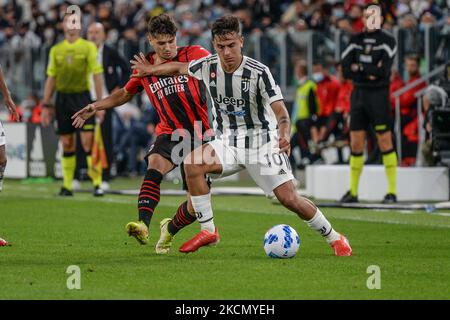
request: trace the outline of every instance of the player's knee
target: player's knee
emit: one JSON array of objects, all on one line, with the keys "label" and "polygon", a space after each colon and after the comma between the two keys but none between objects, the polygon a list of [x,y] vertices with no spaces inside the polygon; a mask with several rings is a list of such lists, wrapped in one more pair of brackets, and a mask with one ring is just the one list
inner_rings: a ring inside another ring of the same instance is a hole
[{"label": "player's knee", "polygon": [[63,141],[62,139],[62,143],[63,151],[66,152],[74,152],[75,150],[75,145],[73,141],[68,139],[64,139]]},{"label": "player's knee", "polygon": [[7,160],[6,155],[4,155],[0,154],[0,166],[2,167],[6,166],[7,162]]},{"label": "player's knee", "polygon": [[205,166],[201,164],[197,164],[190,162],[188,162],[184,164],[184,168],[187,179],[196,177],[200,176],[204,176],[205,172],[204,167]]},{"label": "player's knee", "polygon": [[92,147],[92,143],[87,141],[82,141],[82,147],[84,151],[86,154],[90,154],[91,152]]},{"label": "player's knee", "polygon": [[282,205],[291,210],[295,208],[298,201],[298,195],[293,192],[286,192],[288,193],[278,194],[277,197],[278,199]]},{"label": "player's knee", "polygon": [[381,151],[384,152],[393,149],[393,145],[391,136],[388,134],[385,134],[378,136],[378,144],[380,148]]},{"label": "player's knee", "polygon": [[351,151],[354,153],[362,153],[364,149],[364,141],[358,141],[352,140],[350,144],[351,147]]}]

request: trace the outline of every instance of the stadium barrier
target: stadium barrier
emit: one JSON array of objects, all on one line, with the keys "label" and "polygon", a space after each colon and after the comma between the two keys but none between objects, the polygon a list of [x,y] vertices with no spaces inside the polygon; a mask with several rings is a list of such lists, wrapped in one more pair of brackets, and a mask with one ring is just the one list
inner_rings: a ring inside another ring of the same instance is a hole
[{"label": "stadium barrier", "polygon": [[[446,167],[399,167],[397,170],[397,188],[398,192],[397,197],[399,201],[445,201],[449,200],[449,169]],[[350,169],[348,165],[314,165],[306,167],[306,188],[307,194],[317,199],[328,200],[339,200],[342,196],[349,188],[349,179]],[[387,181],[384,166],[378,165],[368,165],[364,167],[360,180],[359,189],[359,200],[366,201],[380,201],[386,193],[387,187]]]},{"label": "stadium barrier", "polygon": [[59,146],[58,139],[52,127],[44,128],[39,125],[26,123],[4,123],[4,127],[6,132],[7,143],[6,152],[7,150],[8,164],[5,173],[6,178],[48,177],[61,178],[60,162],[62,151]]}]

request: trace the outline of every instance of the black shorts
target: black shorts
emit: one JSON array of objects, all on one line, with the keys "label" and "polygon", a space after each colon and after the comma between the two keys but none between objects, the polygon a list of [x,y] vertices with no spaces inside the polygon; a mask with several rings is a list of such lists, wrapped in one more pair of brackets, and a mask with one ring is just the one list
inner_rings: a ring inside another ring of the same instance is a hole
[{"label": "black shorts", "polygon": [[391,130],[392,121],[391,118],[391,110],[389,98],[389,88],[357,88],[355,87],[352,92],[351,97],[350,122],[350,131],[357,131],[362,130],[367,131],[371,125],[377,133],[382,133]]},{"label": "black shorts", "polygon": [[318,128],[316,129],[320,129],[322,127],[326,126],[326,125],[328,121],[328,117],[324,116],[319,116],[312,124],[312,126]]},{"label": "black shorts", "polygon": [[[70,118],[77,112],[92,102],[89,90],[81,93],[65,93],[57,92],[56,97],[55,105],[56,121],[56,130],[57,134],[62,135],[75,133],[76,129],[72,125],[73,119]],[[80,129],[83,131],[93,131],[95,124],[95,116],[85,121],[84,126]]]},{"label": "black shorts", "polygon": [[[145,162],[146,160],[148,166],[148,159],[150,155],[154,154],[158,154],[171,162],[175,167],[180,165],[180,170],[182,178],[183,186],[183,190],[188,190],[185,174],[183,162],[187,155],[197,147],[201,145],[200,143],[194,144],[194,141],[183,141],[185,140],[177,141],[172,141],[171,139],[172,135],[168,134],[162,134],[157,137],[155,141],[151,146],[145,157]],[[210,186],[210,181],[211,180],[207,179],[208,186]]]}]

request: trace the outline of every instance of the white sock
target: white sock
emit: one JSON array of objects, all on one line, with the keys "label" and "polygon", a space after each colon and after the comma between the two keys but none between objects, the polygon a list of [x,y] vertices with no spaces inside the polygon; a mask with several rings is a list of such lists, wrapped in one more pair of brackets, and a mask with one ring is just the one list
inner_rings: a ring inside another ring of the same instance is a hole
[{"label": "white sock", "polygon": [[311,220],[305,222],[307,223],[309,227],[316,231],[320,234],[325,237],[328,243],[331,243],[340,238],[340,234],[335,231],[332,227],[330,223],[319,209],[317,208],[316,214],[314,216]]},{"label": "white sock", "polygon": [[191,196],[192,205],[194,209],[197,219],[200,223],[201,227],[201,230],[207,230],[212,233],[216,232],[215,231],[215,226],[213,220],[213,213],[211,203],[211,194],[209,193],[204,195],[198,196]]},{"label": "white sock", "polygon": [[0,166],[0,191],[2,191],[3,185],[4,172],[6,167],[7,166]]}]

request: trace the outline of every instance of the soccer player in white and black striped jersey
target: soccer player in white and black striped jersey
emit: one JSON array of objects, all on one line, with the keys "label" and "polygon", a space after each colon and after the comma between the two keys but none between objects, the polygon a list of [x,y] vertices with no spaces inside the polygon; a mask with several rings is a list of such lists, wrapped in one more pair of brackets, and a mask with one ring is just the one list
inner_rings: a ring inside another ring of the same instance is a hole
[{"label": "soccer player in white and black striped jersey", "polygon": [[309,200],[299,196],[293,182],[294,178],[290,169],[288,157],[290,150],[290,122],[280,89],[274,80],[268,67],[257,61],[242,55],[241,51],[244,40],[241,33],[239,20],[233,16],[226,16],[217,20],[212,27],[212,38],[216,54],[188,63],[168,63],[152,67],[138,57],[133,63],[133,69],[137,70],[136,76],[186,74],[203,81],[213,101],[213,125],[217,135],[214,140],[195,149],[185,160],[185,170],[193,207],[202,229],[200,233],[180,247],[181,252],[193,252],[202,246],[213,244],[219,242],[219,234],[214,225],[210,191],[204,179],[205,174],[222,177],[246,169],[257,184],[268,194],[273,193],[284,206],[294,212],[312,228],[325,237],[337,256],[348,256],[352,254],[352,250],[346,238],[335,231],[320,210]]}]

